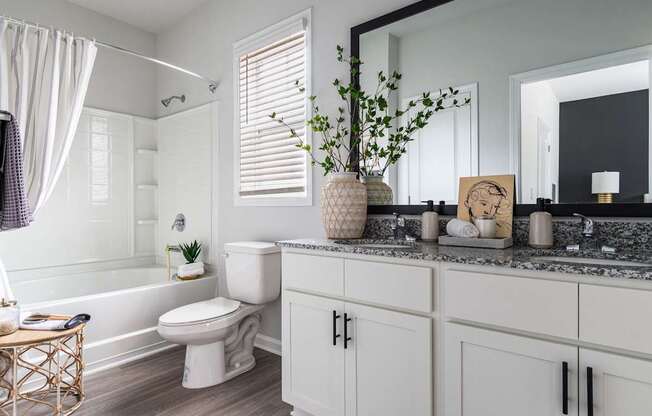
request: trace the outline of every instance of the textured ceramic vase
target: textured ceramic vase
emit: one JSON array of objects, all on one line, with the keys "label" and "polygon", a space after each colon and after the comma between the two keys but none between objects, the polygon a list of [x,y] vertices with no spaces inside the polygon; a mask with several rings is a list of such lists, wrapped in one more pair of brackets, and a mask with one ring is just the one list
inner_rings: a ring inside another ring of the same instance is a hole
[{"label": "textured ceramic vase", "polygon": [[384,177],[379,175],[368,175],[361,178],[366,187],[367,191],[367,201],[368,205],[393,205],[393,192],[390,186],[384,182]]},{"label": "textured ceramic vase", "polygon": [[321,188],[321,217],[328,239],[350,239],[361,238],[365,227],[367,216],[367,191],[365,186],[357,180],[357,174],[352,172],[331,174]]}]

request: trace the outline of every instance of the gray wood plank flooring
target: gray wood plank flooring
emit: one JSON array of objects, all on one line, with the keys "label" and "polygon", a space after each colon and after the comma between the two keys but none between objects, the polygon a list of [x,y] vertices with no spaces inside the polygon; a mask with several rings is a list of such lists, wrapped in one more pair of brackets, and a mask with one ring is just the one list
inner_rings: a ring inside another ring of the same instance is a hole
[{"label": "gray wood plank flooring", "polygon": [[280,357],[258,349],[254,350],[257,364],[253,370],[218,386],[199,390],[184,389],[181,385],[181,380],[185,352],[185,348],[177,348],[88,377],[85,382],[87,399],[74,416],[246,416],[289,416],[291,407],[281,401],[281,361]]}]

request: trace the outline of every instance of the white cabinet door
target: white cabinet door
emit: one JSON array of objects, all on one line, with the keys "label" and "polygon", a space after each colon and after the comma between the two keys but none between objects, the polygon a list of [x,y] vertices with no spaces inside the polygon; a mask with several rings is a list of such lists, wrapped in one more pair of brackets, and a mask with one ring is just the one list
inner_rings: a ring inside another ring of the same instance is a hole
[{"label": "white cabinet door", "polygon": [[[580,348],[580,416],[648,416],[652,415],[652,362],[613,354],[594,351]],[[592,386],[588,384],[589,368],[592,374]],[[592,387],[592,407],[589,398],[589,387]],[[593,413],[589,412],[589,407],[593,408]]]},{"label": "white cabinet door", "polygon": [[316,416],[343,416],[345,412],[344,391],[344,350],[341,336],[336,338],[336,345],[334,345],[334,335],[341,335],[344,309],[344,303],[320,297],[312,296],[285,290],[282,295],[283,311],[282,345],[283,349],[282,364],[282,395],[284,401]]},{"label": "white cabinet door", "polygon": [[[444,358],[445,368],[445,416],[539,416],[578,415],[577,387],[577,361],[578,347],[569,346],[460,325],[448,323],[445,328],[446,345]],[[564,402],[568,411],[564,414]]]},{"label": "white cabinet door", "polygon": [[346,357],[346,416],[432,416],[432,408],[432,319],[348,303],[346,303],[346,316],[352,320],[348,322],[347,336],[352,339],[347,342]]}]

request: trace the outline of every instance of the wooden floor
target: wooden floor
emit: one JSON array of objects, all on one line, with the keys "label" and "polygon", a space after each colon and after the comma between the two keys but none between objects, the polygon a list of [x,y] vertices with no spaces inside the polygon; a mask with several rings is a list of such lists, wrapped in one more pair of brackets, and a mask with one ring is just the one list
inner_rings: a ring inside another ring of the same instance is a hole
[{"label": "wooden floor", "polygon": [[198,390],[184,389],[181,384],[185,350],[180,347],[88,377],[85,382],[87,399],[74,416],[204,416],[289,416],[291,408],[281,401],[281,359],[277,356],[258,349],[254,350],[257,364],[253,370],[219,386]]}]

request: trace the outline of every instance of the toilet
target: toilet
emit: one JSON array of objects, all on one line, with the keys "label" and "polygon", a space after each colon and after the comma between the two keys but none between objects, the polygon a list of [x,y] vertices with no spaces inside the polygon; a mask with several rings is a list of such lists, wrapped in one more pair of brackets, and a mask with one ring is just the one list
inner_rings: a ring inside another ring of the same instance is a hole
[{"label": "toilet", "polygon": [[193,389],[209,387],[225,382],[253,368],[255,364],[253,353],[254,341],[260,326],[260,312],[266,304],[277,299],[280,293],[281,273],[281,260],[280,249],[272,243],[264,242],[238,242],[225,244],[226,284],[230,298],[220,297],[183,306],[165,313],[159,318],[158,331],[162,338],[172,343],[186,345],[186,354],[182,385],[187,388]]}]

